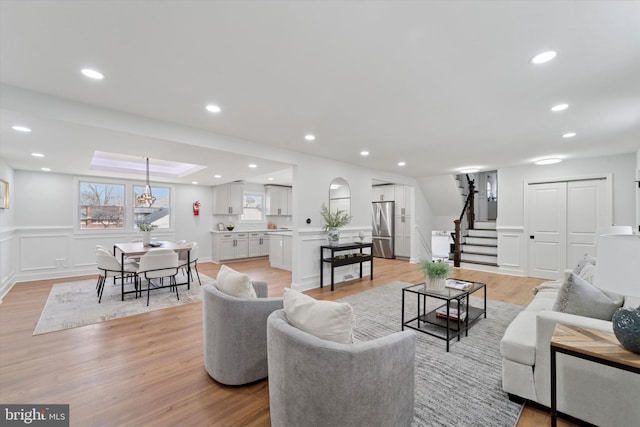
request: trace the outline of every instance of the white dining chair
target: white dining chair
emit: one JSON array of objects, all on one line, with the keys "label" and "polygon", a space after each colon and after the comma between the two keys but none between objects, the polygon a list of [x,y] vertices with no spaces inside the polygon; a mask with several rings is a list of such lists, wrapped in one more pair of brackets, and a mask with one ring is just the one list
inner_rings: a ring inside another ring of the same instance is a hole
[{"label": "white dining chair", "polygon": [[170,278],[170,288],[175,288],[176,294],[179,301],[179,295],[175,277],[178,271],[178,254],[174,251],[170,249],[157,249],[148,252],[140,258],[139,267],[137,273],[139,278],[144,277],[147,281],[147,307],[149,304],[149,300],[151,284],[151,279],[162,279],[166,277]]},{"label": "white dining chair", "polygon": [[194,269],[200,285],[201,287],[201,282],[197,268],[197,264],[199,253],[199,247],[197,242],[190,242],[186,243],[182,243],[186,246],[190,248],[188,254],[186,250],[179,253],[180,268],[186,276],[185,269],[190,266],[191,269],[191,280],[193,280],[193,271]]},{"label": "white dining chair", "polygon": [[101,303],[105,283],[106,279],[110,277],[124,279],[122,276],[124,270],[125,276],[131,276],[135,277],[138,269],[138,264],[125,264],[123,270],[121,262],[117,258],[107,251],[100,248],[96,250],[96,261],[99,274],[97,285],[97,293],[99,301],[97,302]]}]

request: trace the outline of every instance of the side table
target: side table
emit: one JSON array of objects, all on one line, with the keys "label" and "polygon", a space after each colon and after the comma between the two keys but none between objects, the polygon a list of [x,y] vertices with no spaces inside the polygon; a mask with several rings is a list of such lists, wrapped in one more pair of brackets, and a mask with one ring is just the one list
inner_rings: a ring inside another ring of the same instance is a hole
[{"label": "side table", "polygon": [[556,373],[556,354],[560,353],[634,373],[640,375],[640,355],[631,352],[623,348],[613,334],[596,330],[560,324],[557,324],[550,345],[551,394],[551,427],[557,427],[557,406]]},{"label": "side table", "polygon": [[[320,287],[323,288],[323,269],[324,263],[330,263],[331,267],[331,291],[334,291],[334,268],[341,266],[355,264],[360,264],[360,278],[362,278],[362,262],[370,262],[370,280],[373,280],[373,258],[371,252],[373,244],[371,243],[345,243],[347,244],[332,245],[325,245],[321,246],[320,257]],[[356,250],[359,249],[359,253],[354,253],[342,256],[335,256],[336,252]],[[324,254],[325,250],[329,250],[332,255],[328,258],[324,258]],[[369,248],[370,253],[363,253],[363,248]]]}]

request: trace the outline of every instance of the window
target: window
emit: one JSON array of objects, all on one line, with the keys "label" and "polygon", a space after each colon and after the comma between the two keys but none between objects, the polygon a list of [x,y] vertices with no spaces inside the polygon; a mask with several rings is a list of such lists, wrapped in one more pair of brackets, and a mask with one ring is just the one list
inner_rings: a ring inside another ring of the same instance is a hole
[{"label": "window", "polygon": [[118,184],[87,182],[80,182],[79,213],[80,229],[124,229],[124,200],[125,186]]},{"label": "window", "polygon": [[242,199],[242,213],[240,219],[243,221],[262,221],[264,218],[263,214],[264,200],[264,193],[247,191],[244,191]]},{"label": "window", "polygon": [[155,225],[159,228],[170,228],[171,223],[170,219],[171,195],[171,189],[166,187],[152,187],[152,191],[153,195],[156,199],[152,206],[148,207],[144,204],[138,203],[138,197],[144,193],[145,186],[137,185],[133,185],[133,221],[135,225],[143,222]]}]

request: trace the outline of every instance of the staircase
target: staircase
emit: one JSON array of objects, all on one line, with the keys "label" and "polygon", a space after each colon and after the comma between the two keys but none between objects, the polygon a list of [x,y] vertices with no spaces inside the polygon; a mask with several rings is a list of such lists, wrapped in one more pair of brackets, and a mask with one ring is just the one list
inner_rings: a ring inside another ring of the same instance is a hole
[{"label": "staircase", "polygon": [[497,260],[497,234],[495,221],[474,221],[474,228],[468,229],[461,246],[461,261],[467,263],[478,264],[498,267]]}]

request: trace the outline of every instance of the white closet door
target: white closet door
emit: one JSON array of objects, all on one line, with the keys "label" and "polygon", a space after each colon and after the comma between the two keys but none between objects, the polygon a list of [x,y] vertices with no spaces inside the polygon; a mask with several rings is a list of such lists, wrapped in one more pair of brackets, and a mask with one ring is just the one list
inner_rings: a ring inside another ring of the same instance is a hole
[{"label": "white closet door", "polygon": [[567,229],[567,182],[556,182],[552,183],[534,184],[529,186],[529,232],[528,261],[528,276],[533,277],[553,279],[561,278],[566,265]]},{"label": "white closet door", "polygon": [[610,225],[611,221],[607,216],[606,180],[598,180],[573,181],[567,183],[567,268],[572,268],[584,254],[596,255],[597,229]]}]

